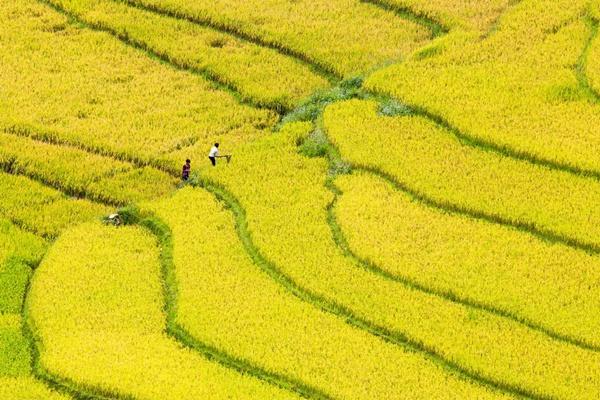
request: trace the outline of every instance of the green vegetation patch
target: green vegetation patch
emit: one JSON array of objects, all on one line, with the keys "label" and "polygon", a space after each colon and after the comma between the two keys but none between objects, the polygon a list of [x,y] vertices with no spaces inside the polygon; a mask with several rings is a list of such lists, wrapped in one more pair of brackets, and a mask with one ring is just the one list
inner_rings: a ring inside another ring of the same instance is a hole
[{"label": "green vegetation patch", "polygon": [[0,266],[0,313],[19,313],[21,309],[22,299],[23,299],[27,283],[31,275],[31,268],[27,265],[20,261],[15,259],[11,259]]},{"label": "green vegetation patch", "polygon": [[22,334],[20,324],[20,317],[15,315],[0,315],[0,376],[27,376],[30,372],[30,359],[29,346],[27,340]]}]

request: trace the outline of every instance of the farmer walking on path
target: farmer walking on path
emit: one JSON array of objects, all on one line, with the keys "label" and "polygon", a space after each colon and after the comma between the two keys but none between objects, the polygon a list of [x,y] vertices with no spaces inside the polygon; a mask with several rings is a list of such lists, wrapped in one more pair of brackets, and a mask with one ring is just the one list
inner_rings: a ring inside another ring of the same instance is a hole
[{"label": "farmer walking on path", "polygon": [[189,178],[189,176],[191,168],[191,163],[190,159],[186,159],[186,163],[183,165],[182,172],[182,179],[183,181],[187,181]]}]

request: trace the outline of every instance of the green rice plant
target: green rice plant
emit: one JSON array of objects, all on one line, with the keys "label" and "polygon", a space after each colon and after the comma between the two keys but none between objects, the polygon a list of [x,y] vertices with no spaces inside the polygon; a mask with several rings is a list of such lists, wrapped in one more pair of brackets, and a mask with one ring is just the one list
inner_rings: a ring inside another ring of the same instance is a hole
[{"label": "green rice plant", "polygon": [[[600,21],[600,11],[596,11],[597,17],[595,13],[594,19],[591,23],[592,34],[590,46],[587,55],[584,73],[586,73],[588,77],[590,86],[596,93],[600,93],[600,42],[600,37],[598,34],[598,21]],[[598,10],[600,10],[600,6],[596,6]]]},{"label": "green rice plant", "polygon": [[27,376],[31,374],[31,362],[29,350],[29,344],[22,334],[21,327],[21,317],[17,314],[10,314],[2,312],[0,315],[0,381],[6,377],[12,377]]},{"label": "green rice plant", "polygon": [[18,313],[20,312],[27,284],[31,275],[31,267],[16,259],[11,259],[0,264],[0,313]]},{"label": "green rice plant", "polygon": [[58,393],[43,383],[32,376],[30,346],[28,340],[23,336],[21,316],[14,314],[6,314],[0,313],[0,398],[4,399],[19,400],[44,399],[53,400],[67,400],[71,398],[66,395]]}]

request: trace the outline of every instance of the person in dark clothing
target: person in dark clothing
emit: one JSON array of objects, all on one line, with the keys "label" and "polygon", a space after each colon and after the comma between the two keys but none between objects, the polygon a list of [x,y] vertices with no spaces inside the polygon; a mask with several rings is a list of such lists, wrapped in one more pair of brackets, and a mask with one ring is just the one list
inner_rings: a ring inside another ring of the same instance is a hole
[{"label": "person in dark clothing", "polygon": [[191,161],[188,159],[187,158],[186,162],[183,167],[182,172],[182,179],[183,181],[187,181],[189,179],[189,175],[191,170]]}]

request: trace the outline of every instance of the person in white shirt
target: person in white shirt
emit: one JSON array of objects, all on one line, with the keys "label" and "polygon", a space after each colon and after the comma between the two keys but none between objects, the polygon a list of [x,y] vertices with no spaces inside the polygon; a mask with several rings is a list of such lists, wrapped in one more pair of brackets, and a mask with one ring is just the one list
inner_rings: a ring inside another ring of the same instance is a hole
[{"label": "person in white shirt", "polygon": [[211,149],[208,156],[213,166],[216,166],[216,158],[218,157],[219,149],[218,151],[219,143],[215,143],[213,147]]}]

